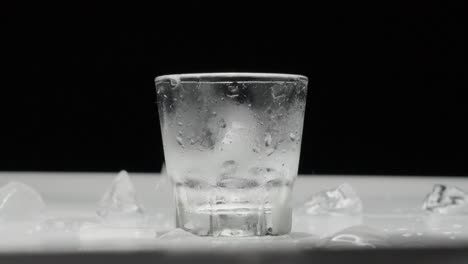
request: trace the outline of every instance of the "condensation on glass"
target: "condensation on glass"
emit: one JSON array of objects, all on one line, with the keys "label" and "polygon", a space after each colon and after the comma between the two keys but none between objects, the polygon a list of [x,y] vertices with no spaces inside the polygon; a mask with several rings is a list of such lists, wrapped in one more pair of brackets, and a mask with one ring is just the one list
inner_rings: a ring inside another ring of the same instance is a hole
[{"label": "condensation on glass", "polygon": [[217,236],[249,236],[280,235],[290,233],[292,215],[291,192],[298,170],[307,88],[307,78],[301,75],[241,73],[211,73],[209,74],[186,74],[161,76],[156,78],[157,98],[167,172],[173,184],[176,204],[177,226],[198,235]]}]

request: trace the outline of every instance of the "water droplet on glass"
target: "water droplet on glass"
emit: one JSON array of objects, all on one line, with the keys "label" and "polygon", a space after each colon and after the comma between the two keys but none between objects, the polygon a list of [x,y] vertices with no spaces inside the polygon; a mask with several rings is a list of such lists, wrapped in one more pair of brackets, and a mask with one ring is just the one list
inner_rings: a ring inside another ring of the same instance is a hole
[{"label": "water droplet on glass", "polygon": [[178,135],[182,136],[183,135],[183,131],[181,130],[179,130],[178,133]]},{"label": "water droplet on glass", "polygon": [[177,136],[176,139],[178,144],[182,147],[184,147],[183,140],[180,136]]},{"label": "water droplet on glass", "polygon": [[181,122],[176,123],[180,126],[183,126],[183,123]]},{"label": "water droplet on glass", "polygon": [[271,86],[271,91],[272,97],[276,100],[280,98],[285,96],[286,87],[282,84],[275,84],[272,88]]},{"label": "water droplet on glass", "polygon": [[193,145],[195,144],[195,140],[192,138],[190,138],[190,144]]},{"label": "water droplet on glass", "polygon": [[180,79],[176,78],[171,78],[170,80],[170,84],[174,90],[180,83]]},{"label": "water droplet on glass", "polygon": [[266,152],[267,156],[268,156],[272,155],[275,151],[276,149],[272,147],[268,147],[266,150]]},{"label": "water droplet on glass", "polygon": [[291,141],[295,141],[296,137],[294,133],[290,133],[289,136],[291,140]]},{"label": "water droplet on glass", "polygon": [[218,115],[217,114],[217,112],[213,111],[212,114],[214,116]]},{"label": "water droplet on glass", "polygon": [[226,123],[224,119],[220,119],[218,122],[219,127],[224,128],[226,128]]},{"label": "water droplet on glass", "polygon": [[238,168],[238,164],[233,160],[230,160],[223,162],[222,165],[221,173],[223,174],[227,174],[231,175],[235,173],[236,172]]},{"label": "water droplet on glass", "polygon": [[264,142],[266,147],[269,147],[270,146],[272,142],[272,138],[271,134],[267,133],[266,132]]},{"label": "water droplet on glass", "polygon": [[248,104],[249,109],[252,105],[253,104]]},{"label": "water droplet on glass", "polygon": [[225,100],[223,96],[221,99],[221,101],[224,101]]},{"label": "water droplet on glass", "polygon": [[239,96],[239,92],[240,90],[237,82],[233,82],[232,84],[228,85],[227,90],[226,96],[228,96],[230,98],[234,98]]}]

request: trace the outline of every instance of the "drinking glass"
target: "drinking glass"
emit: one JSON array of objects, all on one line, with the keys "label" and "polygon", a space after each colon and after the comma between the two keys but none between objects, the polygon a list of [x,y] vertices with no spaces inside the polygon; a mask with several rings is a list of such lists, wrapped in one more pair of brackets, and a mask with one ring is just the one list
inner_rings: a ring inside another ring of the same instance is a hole
[{"label": "drinking glass", "polygon": [[290,233],[292,219],[291,193],[294,181],[297,176],[307,91],[307,78],[299,75],[255,73],[205,73],[203,74],[180,74],[160,76],[156,78],[157,99],[167,172],[173,186],[176,206],[176,223],[178,227],[198,235],[209,236],[251,236],[280,235]]}]

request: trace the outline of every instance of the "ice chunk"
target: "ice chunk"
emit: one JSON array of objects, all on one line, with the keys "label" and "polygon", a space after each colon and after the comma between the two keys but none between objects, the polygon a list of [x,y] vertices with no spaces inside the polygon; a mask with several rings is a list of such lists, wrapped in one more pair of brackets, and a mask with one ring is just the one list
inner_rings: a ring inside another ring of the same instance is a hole
[{"label": "ice chunk", "polygon": [[349,215],[358,214],[362,212],[363,206],[361,200],[354,190],[350,185],[345,183],[337,187],[337,188],[324,191],[313,194],[299,209],[299,211],[305,214],[310,215]]},{"label": "ice chunk", "polygon": [[32,222],[40,220],[46,205],[45,204],[40,194],[30,186],[19,182],[11,182],[0,188],[0,221],[5,222],[17,223],[20,222]]},{"label": "ice chunk", "polygon": [[468,208],[467,204],[468,194],[458,188],[450,186],[446,186],[441,184],[437,184],[424,200],[422,208],[424,210],[441,214],[449,214],[466,213],[468,212]]},{"label": "ice chunk", "polygon": [[132,225],[142,221],[144,217],[144,210],[137,200],[135,188],[127,172],[122,170],[113,181],[110,187],[105,193],[99,203],[99,207],[96,213],[100,216],[107,222],[120,225]]}]

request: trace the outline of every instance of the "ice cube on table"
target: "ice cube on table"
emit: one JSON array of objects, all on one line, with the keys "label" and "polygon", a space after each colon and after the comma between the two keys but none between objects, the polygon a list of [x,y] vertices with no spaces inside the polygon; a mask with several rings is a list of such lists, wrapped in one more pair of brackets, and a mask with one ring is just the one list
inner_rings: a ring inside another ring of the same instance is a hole
[{"label": "ice cube on table", "polygon": [[363,208],[362,201],[354,190],[350,185],[345,183],[341,185],[334,189],[327,190],[316,193],[309,197],[298,209],[299,213],[302,213],[308,215],[350,215],[362,213]]},{"label": "ice cube on table", "polygon": [[109,224],[124,226],[133,226],[141,224],[144,220],[145,215],[144,210],[137,198],[136,191],[128,173],[125,171],[121,171],[114,180],[99,202],[97,213],[103,220]]},{"label": "ice cube on table", "polygon": [[19,222],[33,222],[40,221],[46,206],[40,194],[33,188],[25,184],[18,182],[11,182],[0,188],[0,222],[8,222],[17,224]]},{"label": "ice cube on table", "polygon": [[423,203],[422,209],[426,211],[442,214],[453,214],[468,213],[468,205],[467,207],[468,194],[456,187],[443,185],[441,184],[436,184],[433,189],[431,193],[428,194]]}]

